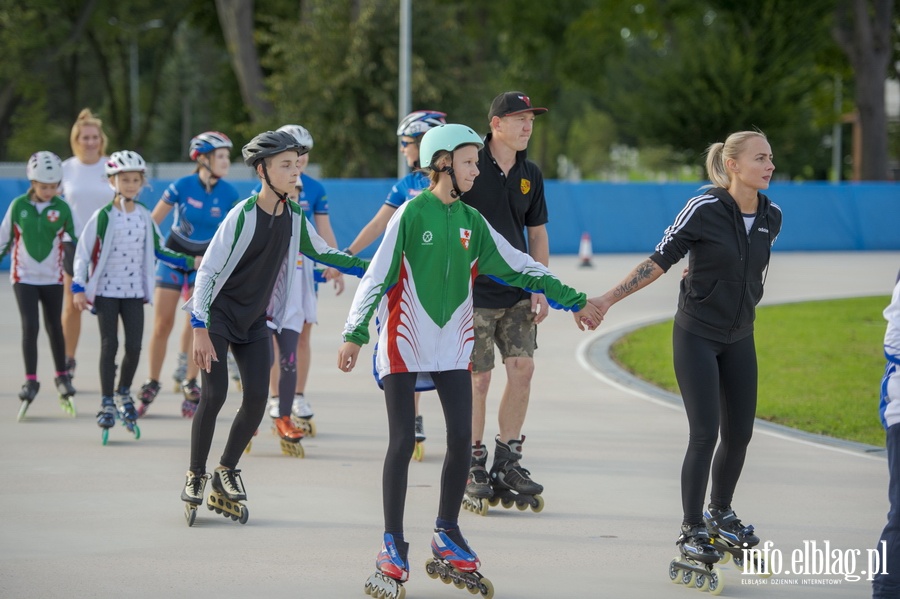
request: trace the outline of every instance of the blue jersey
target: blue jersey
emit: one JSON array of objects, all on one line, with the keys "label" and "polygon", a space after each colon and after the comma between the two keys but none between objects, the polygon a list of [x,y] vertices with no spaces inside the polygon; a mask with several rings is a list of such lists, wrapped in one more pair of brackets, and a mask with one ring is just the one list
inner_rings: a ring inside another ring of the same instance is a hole
[{"label": "blue jersey", "polygon": [[169,235],[185,252],[202,254],[205,250],[228,211],[239,201],[239,193],[231,184],[223,180],[219,180],[208,194],[197,172],[171,183],[160,199],[174,208],[174,221]]},{"label": "blue jersey", "polygon": [[417,196],[422,190],[427,189],[430,185],[430,180],[422,171],[416,171],[407,175],[393,186],[388,195],[385,204],[394,208],[398,208],[407,201]]},{"label": "blue jersey", "polygon": [[[301,186],[301,192],[297,202],[304,211],[305,216],[315,225],[314,215],[329,215],[327,196],[324,186],[318,181],[302,172],[300,178]],[[261,183],[254,188],[252,194],[258,195],[262,188]]]}]

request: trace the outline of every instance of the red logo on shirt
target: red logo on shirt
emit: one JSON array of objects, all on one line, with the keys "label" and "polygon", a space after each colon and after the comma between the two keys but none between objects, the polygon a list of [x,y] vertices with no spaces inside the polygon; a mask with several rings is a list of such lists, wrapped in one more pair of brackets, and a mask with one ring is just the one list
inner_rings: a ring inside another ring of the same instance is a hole
[{"label": "red logo on shirt", "polygon": [[471,234],[471,230],[460,228],[460,240],[464,248],[468,250]]},{"label": "red logo on shirt", "polygon": [[54,223],[58,220],[60,216],[60,212],[57,210],[48,210],[47,213],[47,220],[52,223]]}]

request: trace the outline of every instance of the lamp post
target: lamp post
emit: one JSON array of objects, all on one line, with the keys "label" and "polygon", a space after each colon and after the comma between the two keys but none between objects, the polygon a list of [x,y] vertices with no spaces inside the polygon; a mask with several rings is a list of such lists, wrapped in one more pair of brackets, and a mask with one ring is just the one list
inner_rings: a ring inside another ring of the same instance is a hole
[{"label": "lamp post", "polygon": [[132,141],[136,142],[140,122],[139,99],[139,75],[138,52],[138,33],[148,30],[163,27],[165,23],[160,19],[153,19],[137,25],[126,25],[113,16],[108,22],[124,31],[129,36],[129,80],[130,102],[130,129]]},{"label": "lamp post", "polygon": [[[411,32],[412,14],[411,0],[400,0],[400,31],[398,101],[398,119],[404,118],[411,110],[411,42],[412,36]],[[409,170],[404,156],[401,152],[398,156],[398,179],[406,175]]]}]

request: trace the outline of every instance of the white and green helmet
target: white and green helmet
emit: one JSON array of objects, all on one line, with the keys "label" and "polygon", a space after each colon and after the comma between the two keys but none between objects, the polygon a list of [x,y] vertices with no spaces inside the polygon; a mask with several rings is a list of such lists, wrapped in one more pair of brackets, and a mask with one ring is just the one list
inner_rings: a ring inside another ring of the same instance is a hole
[{"label": "white and green helmet", "polygon": [[429,168],[437,152],[442,151],[452,152],[463,145],[475,145],[479,150],[484,146],[483,141],[476,132],[466,125],[458,124],[444,124],[427,131],[423,137],[420,147],[420,163],[422,168]]}]

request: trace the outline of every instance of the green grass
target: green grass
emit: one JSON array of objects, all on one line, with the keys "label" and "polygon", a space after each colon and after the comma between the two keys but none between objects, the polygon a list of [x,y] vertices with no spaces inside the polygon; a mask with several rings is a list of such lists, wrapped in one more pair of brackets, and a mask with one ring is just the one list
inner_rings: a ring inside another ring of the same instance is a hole
[{"label": "green grass", "polygon": [[[759,393],[757,414],[760,418],[802,430],[884,447],[884,432],[877,413],[880,384],[884,369],[883,342],[886,323],[881,313],[891,300],[888,296],[790,304],[758,308],[755,337],[759,362]],[[672,362],[672,320],[637,330],[616,342],[611,349],[613,359],[633,374],[664,389],[678,393]]]}]

